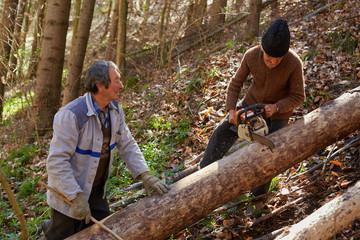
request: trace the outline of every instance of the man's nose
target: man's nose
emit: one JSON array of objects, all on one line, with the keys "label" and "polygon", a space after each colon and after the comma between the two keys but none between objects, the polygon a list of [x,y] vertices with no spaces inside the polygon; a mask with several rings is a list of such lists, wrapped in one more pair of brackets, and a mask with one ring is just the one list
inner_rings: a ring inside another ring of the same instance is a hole
[{"label": "man's nose", "polygon": [[122,83],[120,81],[120,89],[124,89],[124,87]]}]

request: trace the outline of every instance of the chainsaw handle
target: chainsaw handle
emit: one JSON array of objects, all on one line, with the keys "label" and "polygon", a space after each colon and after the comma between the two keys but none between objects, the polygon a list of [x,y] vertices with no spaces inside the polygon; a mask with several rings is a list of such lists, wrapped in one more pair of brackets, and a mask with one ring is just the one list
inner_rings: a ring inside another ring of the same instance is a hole
[{"label": "chainsaw handle", "polygon": [[[237,113],[235,113],[236,125],[246,123],[252,118],[260,115],[264,117],[266,117],[266,113],[264,105],[262,103],[258,103],[241,109],[235,112]],[[245,118],[243,119],[241,118],[242,114],[245,114]],[[248,115],[251,113],[251,116]]]}]

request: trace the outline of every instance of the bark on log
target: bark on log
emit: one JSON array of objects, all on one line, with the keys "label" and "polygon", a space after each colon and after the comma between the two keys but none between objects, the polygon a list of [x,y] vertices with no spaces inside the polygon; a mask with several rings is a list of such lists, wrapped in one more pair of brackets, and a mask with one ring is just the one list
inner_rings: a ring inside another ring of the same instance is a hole
[{"label": "bark on log", "polygon": [[[102,221],[108,227],[126,240],[145,239],[164,239],[199,220],[215,209],[227,203],[246,191],[269,181],[274,177],[294,165],[338,140],[343,138],[360,128],[360,87],[351,91],[313,111],[294,123],[268,136],[275,142],[275,147],[272,152],[259,143],[255,142],[200,170],[186,177],[172,185],[170,192],[162,196],[154,195],[141,200],[113,214]],[[92,226],[74,235],[68,239],[105,239],[108,234],[96,226]]]},{"label": "bark on log", "polygon": [[298,223],[292,226],[289,230],[284,232],[283,234],[276,238],[276,240],[324,240],[329,239],[342,229],[347,226],[360,215],[360,181],[343,194],[337,197],[324,205],[319,209]]}]

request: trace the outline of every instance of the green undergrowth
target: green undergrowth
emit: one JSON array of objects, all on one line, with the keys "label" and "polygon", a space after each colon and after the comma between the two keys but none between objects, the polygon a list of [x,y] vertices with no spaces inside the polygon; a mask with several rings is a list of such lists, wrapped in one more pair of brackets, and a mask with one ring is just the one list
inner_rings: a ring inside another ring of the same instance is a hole
[{"label": "green undergrowth", "polygon": [[[1,167],[16,197],[16,199],[26,219],[28,231],[31,236],[31,239],[37,239],[40,232],[40,224],[45,218],[49,218],[49,209],[46,203],[46,197],[45,190],[38,188],[38,182],[44,173],[45,169],[33,163],[34,158],[38,155],[39,151],[38,145],[24,144],[20,148],[11,150],[8,153],[6,158],[1,160]],[[0,234],[6,239],[19,239],[20,226],[19,221],[13,210],[12,206],[5,191],[1,188],[3,198],[0,204],[1,208],[0,213]]]},{"label": "green undergrowth", "polygon": [[[146,122],[145,126],[140,126],[136,123],[130,123],[131,127],[135,125],[140,130],[135,134],[138,136],[144,136],[145,141],[138,142],[139,147],[144,156],[151,173],[158,177],[168,176],[174,173],[168,169],[168,164],[178,151],[177,146],[184,143],[190,131],[190,121],[186,118],[177,121],[175,120],[167,120],[166,117],[162,117],[154,113]],[[130,171],[126,168],[126,164],[116,152],[113,164],[113,169],[109,180],[107,184],[107,195],[113,197],[120,198],[130,194],[131,192],[120,193],[120,190],[129,186],[135,182]],[[128,113],[128,118],[134,112],[124,107],[124,111]],[[181,164],[177,170],[180,170],[182,166]]]},{"label": "green undergrowth", "polygon": [[3,114],[4,118],[7,118],[14,115],[20,111],[22,109],[28,106],[32,101],[33,96],[34,98],[34,93],[32,90],[32,92],[24,94],[25,93],[19,92],[15,93],[15,94],[4,101],[4,105]]}]

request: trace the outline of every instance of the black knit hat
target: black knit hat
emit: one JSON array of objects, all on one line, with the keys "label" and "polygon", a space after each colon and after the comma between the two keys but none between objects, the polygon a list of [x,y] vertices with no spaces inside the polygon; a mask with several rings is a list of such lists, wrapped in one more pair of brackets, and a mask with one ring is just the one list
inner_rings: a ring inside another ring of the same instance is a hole
[{"label": "black knit hat", "polygon": [[290,32],[286,21],[284,20],[279,19],[272,23],[270,27],[267,31],[262,38],[262,47],[266,54],[272,57],[282,57],[288,52],[290,44]]}]

